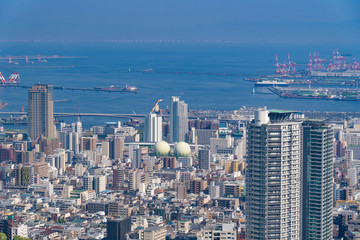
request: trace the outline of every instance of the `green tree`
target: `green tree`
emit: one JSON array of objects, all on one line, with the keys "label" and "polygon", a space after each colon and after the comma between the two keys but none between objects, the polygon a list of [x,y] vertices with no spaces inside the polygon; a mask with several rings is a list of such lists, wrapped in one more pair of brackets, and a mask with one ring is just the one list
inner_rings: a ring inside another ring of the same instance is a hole
[{"label": "green tree", "polygon": [[0,233],[0,240],[7,240],[7,236],[3,233]]},{"label": "green tree", "polygon": [[12,239],[15,240],[32,240],[30,238],[22,237],[18,235],[17,235]]}]

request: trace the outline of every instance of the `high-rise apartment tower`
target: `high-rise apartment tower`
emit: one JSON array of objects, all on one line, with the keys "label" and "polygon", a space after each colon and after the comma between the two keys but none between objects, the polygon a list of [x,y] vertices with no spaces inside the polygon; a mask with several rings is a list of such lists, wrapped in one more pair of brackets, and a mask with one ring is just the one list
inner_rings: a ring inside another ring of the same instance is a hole
[{"label": "high-rise apartment tower", "polygon": [[184,101],[180,101],[180,99],[181,98],[172,96],[171,98],[171,102],[170,123],[170,142],[178,142],[185,141],[185,137],[187,132],[188,132],[188,106]]},{"label": "high-rise apartment tower", "polygon": [[259,110],[255,112],[255,119],[248,125],[247,148],[246,187],[246,240],[289,239],[296,240],[300,239],[301,219],[300,189],[301,139],[301,122],[290,121],[292,112],[288,111],[275,111]]},{"label": "high-rise apartment tower", "polygon": [[303,186],[302,227],[303,240],[318,240],[333,239],[333,218],[332,214],[333,210],[333,163],[334,153],[333,146],[334,136],[332,127],[323,121],[315,120],[303,122]]},{"label": "high-rise apartment tower", "polygon": [[147,142],[157,142],[162,141],[162,118],[161,116],[157,116],[157,114],[151,113],[146,117],[145,124],[144,141]]},{"label": "high-rise apartment tower", "polygon": [[35,84],[28,92],[28,136],[33,140],[44,136],[48,138],[52,138],[56,137],[56,129],[54,124],[53,109],[53,86],[46,84]]}]

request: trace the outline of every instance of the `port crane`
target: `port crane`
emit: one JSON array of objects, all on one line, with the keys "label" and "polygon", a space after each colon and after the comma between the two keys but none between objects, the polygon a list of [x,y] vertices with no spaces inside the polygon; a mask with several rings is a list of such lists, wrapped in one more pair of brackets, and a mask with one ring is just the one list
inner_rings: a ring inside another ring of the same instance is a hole
[{"label": "port crane", "polygon": [[277,53],[276,56],[276,65],[275,63],[276,69],[276,73],[277,75],[281,75],[294,74],[296,73],[296,66],[297,64],[290,59],[290,54],[288,54],[288,63],[284,62],[285,63],[279,63]]},{"label": "port crane", "polygon": [[8,79],[7,81],[1,73],[0,71],[0,81],[1,81],[0,85],[7,85],[16,84],[20,84],[20,74],[18,73],[12,73]]},{"label": "port crane", "polygon": [[346,58],[340,54],[341,53],[337,50],[333,50],[333,54],[329,61],[327,62],[329,62],[327,66],[325,66],[326,60],[321,58],[318,51],[314,51],[313,55],[313,59],[310,52],[309,59],[309,61],[307,65],[307,70],[310,71],[323,71],[325,70],[329,72],[337,71],[356,70],[360,70],[360,64],[357,62],[355,57],[354,56],[353,61],[348,63]]}]

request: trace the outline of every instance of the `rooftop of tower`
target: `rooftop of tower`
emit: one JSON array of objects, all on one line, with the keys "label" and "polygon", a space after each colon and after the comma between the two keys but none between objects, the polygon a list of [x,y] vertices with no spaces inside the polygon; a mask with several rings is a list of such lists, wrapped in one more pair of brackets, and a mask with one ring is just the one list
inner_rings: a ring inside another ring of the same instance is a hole
[{"label": "rooftop of tower", "polygon": [[271,122],[278,122],[287,121],[291,120],[291,114],[296,113],[298,113],[298,111],[283,110],[279,110],[273,109],[275,110],[269,110],[269,114],[268,115],[270,119]]},{"label": "rooftop of tower", "polygon": [[268,111],[271,113],[296,113],[299,111],[285,110],[272,109]]}]

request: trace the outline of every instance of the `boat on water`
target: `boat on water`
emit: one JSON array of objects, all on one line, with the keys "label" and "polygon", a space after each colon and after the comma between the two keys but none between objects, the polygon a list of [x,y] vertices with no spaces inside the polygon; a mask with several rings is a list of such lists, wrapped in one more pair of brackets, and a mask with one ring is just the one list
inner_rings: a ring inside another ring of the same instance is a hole
[{"label": "boat on water", "polygon": [[255,83],[255,87],[268,87],[277,86],[281,86],[285,87],[290,85],[286,82],[275,80],[260,80]]},{"label": "boat on water", "polygon": [[139,91],[139,89],[135,86],[127,86],[126,84],[126,87],[122,89],[122,91],[127,92],[131,92],[138,93]]}]

